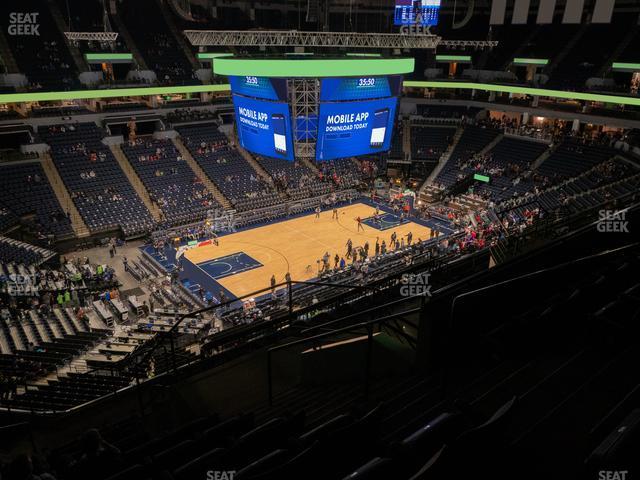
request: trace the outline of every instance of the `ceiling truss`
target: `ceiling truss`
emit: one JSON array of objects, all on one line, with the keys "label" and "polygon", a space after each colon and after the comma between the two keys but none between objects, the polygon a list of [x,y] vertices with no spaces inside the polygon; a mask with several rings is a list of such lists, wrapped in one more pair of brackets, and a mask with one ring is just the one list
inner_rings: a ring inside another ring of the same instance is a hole
[{"label": "ceiling truss", "polygon": [[111,42],[115,42],[118,36],[118,32],[64,32],[64,34],[68,40],[73,41],[84,41],[82,40],[90,41]]},{"label": "ceiling truss", "polygon": [[499,41],[471,40],[443,40],[440,36],[429,34],[390,34],[368,33],[328,32],[272,31],[213,31],[185,30],[184,33],[192,45],[200,47],[211,46],[231,46],[292,47],[361,48],[384,49],[434,49],[438,46],[451,49],[471,49],[478,50],[495,48]]}]

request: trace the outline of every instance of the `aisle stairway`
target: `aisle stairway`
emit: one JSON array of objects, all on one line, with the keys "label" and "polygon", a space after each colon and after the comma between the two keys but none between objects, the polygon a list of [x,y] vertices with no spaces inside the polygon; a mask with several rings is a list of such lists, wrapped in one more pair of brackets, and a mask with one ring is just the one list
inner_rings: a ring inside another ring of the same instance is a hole
[{"label": "aisle stairway", "polygon": [[140,179],[126,158],[123,151],[119,145],[110,145],[109,147],[128,180],[149,211],[156,222],[160,221],[162,216],[159,207],[152,201],[148,192]]},{"label": "aisle stairway", "polygon": [[404,121],[403,126],[403,153],[405,159],[411,159],[412,152],[411,143],[411,125],[410,121]]},{"label": "aisle stairway", "polygon": [[244,158],[264,180],[271,185],[273,185],[273,179],[267,171],[255,160],[251,154],[236,142],[232,142],[236,149]]},{"label": "aisle stairway", "polygon": [[455,149],[464,131],[464,127],[458,127],[454,135],[452,142],[446,150],[439,159],[438,163],[434,169],[430,174],[422,186],[420,190],[421,194],[425,190],[428,185],[430,185],[440,172],[444,166],[448,161],[452,153]]},{"label": "aisle stairway", "polygon": [[182,156],[198,178],[199,178],[218,202],[226,209],[232,208],[229,201],[209,178],[195,160],[184,144],[181,138],[174,138],[172,141]]},{"label": "aisle stairway", "polygon": [[86,237],[90,235],[89,229],[82,218],[66,188],[57,170],[49,153],[43,153],[41,156],[41,164],[51,186],[59,202],[65,213],[68,213],[72,228],[77,237]]}]

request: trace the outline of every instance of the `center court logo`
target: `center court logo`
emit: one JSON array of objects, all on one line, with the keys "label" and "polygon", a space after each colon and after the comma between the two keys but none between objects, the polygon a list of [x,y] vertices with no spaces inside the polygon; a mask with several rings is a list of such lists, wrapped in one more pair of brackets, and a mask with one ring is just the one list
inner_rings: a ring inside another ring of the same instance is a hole
[{"label": "center court logo", "polygon": [[38,22],[39,12],[11,12],[9,15],[9,25],[7,31],[10,36],[40,36],[39,29],[40,25]]},{"label": "center court logo", "polygon": [[400,295],[404,297],[423,296],[431,297],[431,285],[428,283],[431,275],[429,272],[424,274],[403,274],[400,280],[401,285],[400,290]]}]

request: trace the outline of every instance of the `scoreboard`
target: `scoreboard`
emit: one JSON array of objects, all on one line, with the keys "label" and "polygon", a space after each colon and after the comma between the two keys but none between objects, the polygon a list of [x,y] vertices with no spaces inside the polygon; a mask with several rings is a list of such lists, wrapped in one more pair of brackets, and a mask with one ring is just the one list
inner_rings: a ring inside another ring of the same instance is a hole
[{"label": "scoreboard", "polygon": [[433,26],[438,24],[440,5],[441,7],[441,0],[396,0],[395,4],[394,21],[395,25],[409,25],[416,24],[426,26]]},{"label": "scoreboard", "polygon": [[318,130],[316,149],[316,161],[383,152],[390,149],[392,135],[401,83],[401,76],[331,78],[321,79]]},{"label": "scoreboard", "polygon": [[315,159],[321,161],[383,152],[390,149],[393,130],[402,83],[402,75],[321,78],[316,81],[319,88],[317,104],[313,115],[293,117],[290,108],[286,78],[274,78],[255,76],[229,76],[234,106],[238,139],[243,148],[255,154],[294,161],[294,142],[307,142],[315,144]]}]

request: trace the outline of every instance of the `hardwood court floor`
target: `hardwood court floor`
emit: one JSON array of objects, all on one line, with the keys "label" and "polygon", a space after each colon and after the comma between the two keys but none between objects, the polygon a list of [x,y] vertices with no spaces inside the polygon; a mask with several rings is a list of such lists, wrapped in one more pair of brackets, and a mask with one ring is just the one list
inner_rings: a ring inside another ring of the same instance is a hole
[{"label": "hardwood court floor", "polygon": [[241,296],[269,286],[271,277],[274,273],[278,283],[283,282],[287,271],[291,273],[292,279],[303,281],[316,277],[318,272],[318,261],[327,251],[331,256],[331,266],[336,252],[342,257],[346,252],[346,242],[351,237],[354,247],[361,246],[368,240],[370,244],[370,255],[374,250],[376,239],[385,240],[389,245],[391,234],[395,231],[399,237],[411,231],[413,235],[413,241],[429,239],[430,228],[411,222],[383,231],[363,224],[364,231],[357,232],[357,224],[355,220],[359,215],[362,219],[374,215],[375,209],[368,205],[357,203],[339,209],[339,220],[332,219],[332,210],[323,211],[318,219],[312,214],[224,236],[219,239],[219,246],[211,245],[191,249],[185,253],[186,258],[195,264],[204,262],[236,253],[243,252],[262,264],[262,266],[216,280],[236,296]]}]

